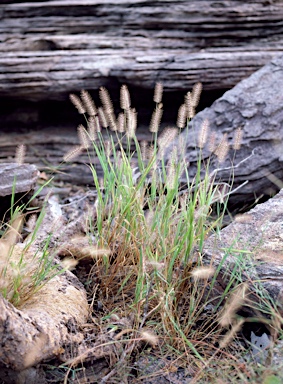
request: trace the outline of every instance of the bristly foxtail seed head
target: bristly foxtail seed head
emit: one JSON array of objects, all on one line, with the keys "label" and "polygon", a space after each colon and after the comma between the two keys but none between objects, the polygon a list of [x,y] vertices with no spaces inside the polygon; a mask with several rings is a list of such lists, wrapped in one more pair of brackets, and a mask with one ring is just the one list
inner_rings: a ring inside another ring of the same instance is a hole
[{"label": "bristly foxtail seed head", "polygon": [[157,133],[159,129],[163,111],[162,107],[163,107],[162,103],[158,104],[154,111],[153,111],[150,123],[149,130],[149,131],[153,133]]},{"label": "bristly foxtail seed head", "polygon": [[65,162],[69,162],[73,160],[77,157],[82,153],[84,148],[82,146],[79,146],[75,147],[70,150],[64,155],[63,160]]},{"label": "bristly foxtail seed head", "polygon": [[155,151],[155,149],[153,145],[149,145],[147,149],[147,155],[148,159],[152,159],[154,155]]},{"label": "bristly foxtail seed head", "polygon": [[193,86],[192,93],[192,104],[195,109],[198,106],[202,90],[202,83],[198,82]]},{"label": "bristly foxtail seed head", "polygon": [[99,92],[99,96],[103,106],[104,110],[107,114],[114,112],[114,110],[112,102],[109,94],[108,91],[105,87],[100,87]]},{"label": "bristly foxtail seed head", "polygon": [[153,332],[154,331],[148,330],[141,330],[140,333],[142,339],[154,348],[158,345],[159,341],[158,335],[157,337]]},{"label": "bristly foxtail seed head", "polygon": [[88,149],[90,145],[90,142],[89,137],[85,128],[82,124],[80,124],[77,129],[79,141],[82,148],[83,147],[84,149]]},{"label": "bristly foxtail seed head", "polygon": [[187,121],[187,106],[184,104],[183,104],[179,107],[177,119],[177,123],[176,124],[179,129],[181,129],[185,128]]},{"label": "bristly foxtail seed head", "polygon": [[85,114],[86,112],[86,110],[81,100],[78,96],[74,94],[70,94],[69,98],[72,103],[77,109],[80,115],[81,114]]},{"label": "bristly foxtail seed head", "polygon": [[154,102],[158,104],[162,102],[163,90],[163,84],[159,82],[158,81],[155,85],[154,93],[154,97],[153,98]]},{"label": "bristly foxtail seed head", "polygon": [[97,109],[93,100],[91,96],[88,91],[84,90],[82,90],[81,93],[81,97],[83,104],[84,105],[86,110],[90,117],[91,116],[95,116],[97,113]]},{"label": "bristly foxtail seed head", "polygon": [[240,127],[236,129],[234,139],[233,149],[235,150],[239,150],[241,146],[242,143],[243,131],[241,127]]},{"label": "bristly foxtail seed head", "polygon": [[135,109],[136,108],[130,108],[127,112],[126,116],[127,116],[126,134],[128,138],[133,138],[135,135],[137,127],[137,113]]},{"label": "bristly foxtail seed head", "polygon": [[208,150],[212,153],[214,152],[216,148],[215,149],[216,145],[216,133],[215,131],[211,131],[209,136],[208,145]]},{"label": "bristly foxtail seed head", "polygon": [[177,146],[174,146],[172,150],[168,165],[168,167],[166,185],[169,190],[173,190],[175,188],[176,170],[176,166],[177,162],[178,154]]},{"label": "bristly foxtail seed head", "polygon": [[112,153],[112,148],[110,140],[105,140],[104,144],[105,146],[105,153],[107,158],[111,158],[110,157]]},{"label": "bristly foxtail seed head", "polygon": [[114,113],[115,112],[111,112],[107,114],[107,118],[109,126],[112,131],[117,131],[117,124],[116,117]]},{"label": "bristly foxtail seed head", "polygon": [[32,233],[34,230],[36,225],[37,219],[37,215],[35,214],[31,214],[29,218],[26,223],[26,228],[29,233]]},{"label": "bristly foxtail seed head", "polygon": [[222,138],[221,141],[215,151],[216,152],[214,152],[218,159],[219,163],[222,163],[225,159],[228,153],[229,149],[229,144],[227,140],[227,133],[225,133]]},{"label": "bristly foxtail seed head", "polygon": [[131,101],[130,96],[128,89],[126,85],[122,85],[120,91],[120,103],[121,109],[126,110],[130,109],[131,105]]},{"label": "bristly foxtail seed head", "polygon": [[69,271],[74,270],[78,263],[78,260],[75,259],[70,257],[66,257],[61,260],[61,264],[62,264],[64,269],[69,270]]},{"label": "bristly foxtail seed head", "polygon": [[193,104],[192,95],[192,93],[191,92],[187,92],[187,94],[185,96],[185,104],[187,108],[187,118],[191,120],[195,115],[195,108]]},{"label": "bristly foxtail seed head", "polygon": [[174,140],[177,137],[178,133],[178,129],[176,128],[166,127],[158,138],[157,142],[158,146],[158,158],[163,158],[165,151],[168,147]]},{"label": "bristly foxtail seed head", "polygon": [[215,268],[211,267],[207,267],[201,266],[202,267],[197,267],[192,270],[191,275],[192,276],[194,280],[205,279],[207,279],[213,276],[214,276],[215,272]]},{"label": "bristly foxtail seed head", "polygon": [[225,306],[224,310],[220,317],[218,321],[221,327],[226,327],[233,323],[233,320],[238,309],[243,306],[244,302],[245,302],[248,289],[248,284],[246,283],[241,283],[235,290],[232,294],[227,303]]},{"label": "bristly foxtail seed head", "polygon": [[90,116],[88,120],[88,127],[87,131],[88,131],[89,138],[91,141],[95,141],[97,137],[97,133],[96,126],[95,116]]},{"label": "bristly foxtail seed head", "polygon": [[98,110],[99,121],[101,125],[103,128],[107,128],[108,127],[108,123],[103,109],[102,107],[99,107]]},{"label": "bristly foxtail seed head", "polygon": [[204,148],[205,144],[206,144],[208,135],[209,127],[209,123],[208,119],[205,119],[202,123],[200,131],[198,138],[198,145],[200,149]]},{"label": "bristly foxtail seed head", "polygon": [[142,140],[140,143],[140,145],[141,157],[144,162],[147,160],[148,160],[148,144],[146,140]]},{"label": "bristly foxtail seed head", "polygon": [[125,114],[122,112],[120,112],[117,119],[117,131],[120,133],[124,133],[125,131]]},{"label": "bristly foxtail seed head", "polygon": [[242,328],[243,325],[245,321],[245,319],[241,319],[236,322],[236,323],[232,325],[232,327],[229,332],[225,335],[223,339],[220,341],[219,346],[221,349],[226,347],[233,339]]},{"label": "bristly foxtail seed head", "polygon": [[101,132],[101,128],[99,116],[97,114],[95,117],[94,115],[95,128],[96,132]]},{"label": "bristly foxtail seed head", "polygon": [[15,163],[19,164],[17,165],[22,165],[24,162],[26,151],[26,146],[23,144],[19,144],[16,149],[15,158]]}]

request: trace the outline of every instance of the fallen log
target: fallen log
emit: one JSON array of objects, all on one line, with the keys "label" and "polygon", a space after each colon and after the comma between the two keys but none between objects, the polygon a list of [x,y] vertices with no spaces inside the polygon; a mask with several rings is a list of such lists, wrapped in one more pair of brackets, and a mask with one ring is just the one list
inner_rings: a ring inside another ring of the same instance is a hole
[{"label": "fallen log", "polygon": [[69,93],[84,88],[91,90],[103,85],[114,86],[115,80],[151,90],[157,80],[163,82],[166,90],[186,90],[198,81],[202,81],[205,89],[229,89],[283,51],[283,5],[279,2],[268,2],[261,0],[248,5],[236,0],[223,2],[202,1],[199,7],[199,1],[180,0],[166,3],[162,1],[146,2],[140,0],[130,1],[122,0],[117,2],[90,0],[65,2],[65,0],[43,2],[13,2],[1,5],[0,51],[5,52],[0,59],[0,97],[24,98],[26,100],[66,99]]}]

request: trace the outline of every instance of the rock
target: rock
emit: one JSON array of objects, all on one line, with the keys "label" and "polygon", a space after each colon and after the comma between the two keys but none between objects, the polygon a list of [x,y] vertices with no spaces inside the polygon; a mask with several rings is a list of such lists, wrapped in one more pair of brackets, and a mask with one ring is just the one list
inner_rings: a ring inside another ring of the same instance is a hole
[{"label": "rock", "polygon": [[271,298],[278,306],[279,311],[283,314],[283,188],[275,197],[262,204],[259,204],[249,212],[242,215],[236,216],[235,221],[221,231],[220,235],[212,235],[205,243],[204,250],[204,258],[207,264],[213,262],[220,270],[220,274],[224,277],[224,281],[228,282],[232,277],[237,284],[246,280],[259,296],[261,291],[264,293],[262,297]]},{"label": "rock", "polygon": [[[192,177],[196,174],[197,164],[200,152],[196,148],[198,144],[198,138],[203,121],[207,119],[209,123],[209,133],[206,145],[202,152],[202,156],[204,160],[210,159],[210,170],[221,169],[217,173],[217,179],[224,183],[233,184],[234,189],[245,183],[235,194],[231,195],[230,202],[236,202],[241,206],[249,205],[262,196],[270,196],[276,191],[282,188],[283,172],[282,140],[283,136],[283,55],[269,63],[248,78],[242,81],[207,108],[196,115],[189,125],[189,131],[182,132],[181,143],[185,145],[186,161],[190,164],[188,168],[189,175]],[[220,163],[215,155],[211,155],[209,148],[214,133],[216,140],[215,148],[219,144],[223,135],[227,135],[227,139],[230,144],[230,149],[224,161]],[[236,151],[233,148],[237,128],[241,128],[243,136],[240,149]],[[173,144],[178,146],[178,141]]]},{"label": "rock", "polygon": [[31,190],[35,187],[36,183],[39,173],[35,165],[30,164],[26,164],[20,165],[13,163],[2,163],[0,166],[0,197],[11,195],[13,191],[17,193],[27,192]]},{"label": "rock", "polygon": [[118,81],[144,88],[152,89],[156,81],[162,81],[167,90],[187,90],[197,81],[202,81],[206,89],[229,89],[282,52],[283,45],[282,28],[283,6],[281,2],[269,2],[262,0],[247,4],[237,1],[216,1],[202,0],[200,7],[199,1],[182,0],[165,2],[159,0],[154,2],[138,0],[133,1],[123,0],[117,1],[73,0],[67,4],[65,0],[43,2],[22,2],[14,1],[1,5],[0,51],[5,52],[0,59],[0,97],[19,98],[27,100],[64,99],[72,91],[83,88],[92,89]]}]

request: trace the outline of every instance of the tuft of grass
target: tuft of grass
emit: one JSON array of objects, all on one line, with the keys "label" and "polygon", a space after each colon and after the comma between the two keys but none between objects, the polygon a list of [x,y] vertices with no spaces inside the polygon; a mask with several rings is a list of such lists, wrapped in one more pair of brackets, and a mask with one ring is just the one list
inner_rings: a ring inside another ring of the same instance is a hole
[{"label": "tuft of grass", "polygon": [[[200,129],[198,143],[199,157],[195,178],[189,178],[185,156],[180,155],[181,146],[175,145],[178,134],[184,129],[188,129],[189,120],[194,114],[200,96],[201,84],[196,85],[191,93],[187,93],[178,113],[176,127],[168,127],[159,134],[163,108],[162,99],[162,86],[157,83],[154,95],[156,105],[149,126],[152,137],[151,143],[139,142],[136,133],[136,119],[133,130],[130,115],[130,97],[126,85],[121,87],[121,106],[124,111],[117,119],[124,129],[115,130],[113,120],[113,106],[109,95],[105,88],[100,89],[102,107],[98,107],[97,117],[101,125],[95,134],[95,140],[91,140],[90,126],[84,129],[92,144],[87,149],[90,162],[89,167],[92,173],[97,195],[95,220],[91,223],[89,237],[96,240],[98,249],[109,249],[110,253],[96,257],[91,272],[93,281],[99,281],[95,292],[104,309],[106,319],[109,312],[128,319],[131,324],[130,330],[125,331],[127,335],[123,358],[118,365],[130,358],[132,351],[140,351],[140,337],[152,348],[163,354],[177,357],[180,365],[185,364],[189,356],[195,371],[205,361],[220,340],[222,330],[219,326],[217,314],[212,312],[205,320],[206,309],[209,304],[209,294],[213,290],[220,268],[216,269],[212,266],[203,266],[202,251],[206,237],[221,227],[231,185],[221,194],[219,186],[215,182],[216,172],[210,172],[209,165],[202,157],[202,150],[206,145],[212,147],[208,121],[204,121]],[[225,135],[218,147],[213,149],[219,162],[223,161],[230,146]],[[93,156],[98,158],[103,171],[102,180],[92,161]],[[179,181],[182,175],[186,176],[186,189]],[[171,147],[171,154],[166,162],[163,155]],[[216,219],[212,214],[214,205],[218,205]],[[233,327],[234,333],[230,332],[229,341],[237,333]]]},{"label": "tuft of grass", "polygon": [[[62,269],[54,262],[55,252],[50,252],[49,246],[52,236],[51,232],[45,240],[41,250],[32,246],[36,241],[38,233],[41,227],[45,213],[45,207],[43,207],[38,215],[32,212],[37,210],[35,207],[29,216],[28,208],[30,204],[38,195],[41,191],[51,180],[50,180],[35,192],[26,204],[19,205],[15,198],[15,186],[13,189],[11,198],[10,219],[7,223],[1,223],[0,228],[0,294],[14,305],[19,308],[35,293],[45,284],[56,275],[62,272]],[[30,233],[24,240],[21,233],[24,226]],[[13,185],[16,186],[16,179]],[[24,156],[20,156],[22,161]]]}]

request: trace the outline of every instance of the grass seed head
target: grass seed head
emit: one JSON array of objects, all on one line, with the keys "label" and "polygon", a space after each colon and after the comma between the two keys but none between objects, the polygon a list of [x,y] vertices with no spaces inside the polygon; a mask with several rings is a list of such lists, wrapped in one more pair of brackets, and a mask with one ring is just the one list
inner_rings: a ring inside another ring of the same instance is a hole
[{"label": "grass seed head", "polygon": [[153,98],[154,102],[158,104],[162,102],[163,90],[163,84],[161,82],[157,82],[155,85],[154,93],[154,97]]},{"label": "grass seed head", "polygon": [[177,121],[176,124],[179,129],[184,129],[187,123],[187,108],[186,104],[182,104],[179,108],[177,117]]},{"label": "grass seed head", "polygon": [[97,137],[96,116],[90,116],[88,120],[88,125],[87,130],[89,138],[91,141],[95,141]]},{"label": "grass seed head", "polygon": [[120,105],[123,110],[127,110],[130,109],[131,105],[131,101],[130,96],[128,89],[126,85],[122,85],[120,91]]},{"label": "grass seed head", "polygon": [[218,146],[214,152],[218,159],[219,163],[225,162],[224,161],[228,153],[229,149],[229,144],[227,138],[227,133],[225,133],[222,138]]},{"label": "grass seed head", "polygon": [[88,149],[90,145],[90,140],[87,132],[85,128],[82,124],[80,124],[77,129],[78,136],[81,147],[85,149]]},{"label": "grass seed head", "polygon": [[106,116],[108,123],[109,126],[112,131],[117,131],[117,122],[116,117],[114,113],[115,112],[109,112]]},{"label": "grass seed head", "polygon": [[215,275],[215,268],[211,267],[200,266],[195,268],[191,271],[191,275],[195,281],[201,279],[208,279]]},{"label": "grass seed head", "polygon": [[105,115],[104,109],[102,107],[98,107],[98,111],[99,121],[101,125],[103,128],[107,128],[108,127],[108,123],[107,119]]},{"label": "grass seed head", "polygon": [[148,144],[146,140],[142,140],[140,143],[141,159],[142,157],[143,162],[147,161],[149,159],[148,154]]},{"label": "grass seed head", "polygon": [[126,134],[128,138],[132,138],[135,136],[137,127],[137,113],[135,109],[136,108],[130,108],[127,112],[127,121],[126,130]]},{"label": "grass seed head", "polygon": [[231,295],[224,308],[224,310],[220,317],[219,322],[220,326],[225,327],[226,327],[233,323],[235,315],[238,309],[241,308],[244,303],[245,302],[248,288],[248,283],[244,283],[239,285]]},{"label": "grass seed head", "polygon": [[233,324],[231,330],[228,332],[227,333],[221,341],[220,340],[219,346],[221,349],[227,347],[228,345],[234,338],[241,329],[243,324],[245,320],[244,319],[240,319],[236,324]]},{"label": "grass seed head", "polygon": [[106,113],[106,114],[113,113],[114,111],[113,105],[109,94],[107,89],[104,87],[100,87],[99,92],[99,96],[103,106],[103,108]]},{"label": "grass seed head", "polygon": [[37,220],[37,215],[35,214],[33,214],[29,216],[29,218],[26,223],[26,228],[29,233],[32,233],[35,228]]},{"label": "grass seed head", "polygon": [[23,144],[19,144],[16,149],[15,158],[15,162],[20,165],[22,165],[24,162],[26,151],[26,146]]},{"label": "grass seed head", "polygon": [[65,162],[70,162],[72,161],[82,153],[84,148],[81,146],[77,146],[71,149],[64,155],[63,160]]},{"label": "grass seed head", "polygon": [[93,100],[91,96],[88,91],[84,90],[82,90],[81,93],[81,99],[86,110],[90,117],[91,116],[95,116],[97,113],[97,109]]},{"label": "grass seed head", "polygon": [[192,93],[192,104],[195,109],[198,106],[200,98],[202,91],[202,83],[198,82],[193,86]]},{"label": "grass seed head", "polygon": [[121,113],[119,113],[117,120],[117,130],[120,134],[121,133],[125,132],[125,115],[122,111]]},{"label": "grass seed head", "polygon": [[191,92],[187,92],[187,94],[185,96],[185,103],[187,111],[187,118],[191,120],[195,115],[195,109],[192,98],[192,94]]},{"label": "grass seed head", "polygon": [[237,128],[235,132],[234,139],[233,149],[235,150],[239,150],[241,146],[242,143],[243,131],[241,127],[240,127],[238,128]]},{"label": "grass seed head", "polygon": [[142,340],[149,344],[150,345],[154,348],[158,345],[159,341],[159,339],[157,335],[151,330],[148,330],[144,329],[146,330],[141,330],[140,333]]},{"label": "grass seed head", "polygon": [[158,144],[158,156],[159,158],[163,158],[166,148],[172,143],[177,136],[178,135],[178,131],[176,128],[166,127],[163,131],[158,138],[157,142]]},{"label": "grass seed head", "polygon": [[176,186],[176,182],[177,164],[178,152],[177,146],[174,146],[172,150],[170,158],[169,157],[167,176],[166,185],[169,190],[173,190]]},{"label": "grass seed head", "polygon": [[69,98],[72,103],[77,109],[80,115],[81,114],[85,114],[86,112],[86,110],[81,100],[78,96],[74,94],[70,94]]},{"label": "grass seed head", "polygon": [[209,127],[209,123],[208,119],[205,119],[202,123],[200,131],[198,138],[198,145],[200,149],[204,148],[205,144],[206,144],[208,135]]},{"label": "grass seed head", "polygon": [[211,131],[209,136],[208,143],[208,149],[212,154],[215,151],[216,147],[216,133],[215,131]]},{"label": "grass seed head", "polygon": [[61,260],[61,263],[64,269],[69,270],[69,271],[74,270],[78,263],[78,260],[75,259],[71,257],[66,257]]},{"label": "grass seed head", "polygon": [[162,107],[163,107],[162,103],[161,103],[159,104],[158,104],[152,114],[151,120],[150,122],[149,131],[153,133],[157,133],[159,129],[163,111]]}]

